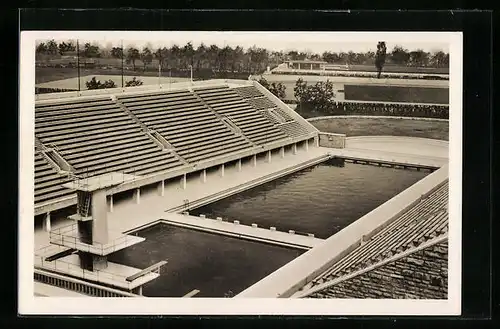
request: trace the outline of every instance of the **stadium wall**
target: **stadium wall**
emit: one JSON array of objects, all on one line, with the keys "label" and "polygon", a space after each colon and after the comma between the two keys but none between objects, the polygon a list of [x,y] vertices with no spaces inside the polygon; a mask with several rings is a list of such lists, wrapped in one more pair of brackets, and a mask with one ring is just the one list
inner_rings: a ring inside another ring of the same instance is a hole
[{"label": "stadium wall", "polygon": [[432,121],[449,122],[449,119],[434,118],[414,117],[389,116],[381,116],[359,115],[336,115],[334,116],[323,116],[311,118],[308,118],[307,121],[312,122],[330,119],[386,119],[396,119],[407,120],[428,121]]},{"label": "stadium wall", "polygon": [[345,148],[345,144],[346,136],[345,134],[338,134],[334,133],[320,132],[319,135],[319,146],[321,147],[336,148]]},{"label": "stadium wall", "polygon": [[360,218],[339,232],[327,239],[321,244],[298,257],[240,293],[234,298],[288,298],[325,270],[361,244],[362,239],[368,239],[388,225],[399,216],[417,204],[421,199],[436,190],[448,177],[449,166],[445,165],[386,202]]}]

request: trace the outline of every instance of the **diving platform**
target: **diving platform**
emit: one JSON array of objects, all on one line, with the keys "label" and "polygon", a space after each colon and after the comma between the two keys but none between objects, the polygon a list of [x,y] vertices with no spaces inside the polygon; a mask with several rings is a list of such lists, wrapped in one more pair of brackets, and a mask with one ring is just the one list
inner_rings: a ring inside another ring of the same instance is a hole
[{"label": "diving platform", "polygon": [[[136,176],[113,172],[108,174],[92,177],[83,178],[79,177],[73,181],[62,185],[77,192],[77,212],[69,217],[74,223],[49,231],[49,238],[50,246],[39,253],[35,253],[35,267],[91,282],[121,289],[125,291],[142,294],[142,285],[159,277],[160,268],[167,263],[162,261],[145,269],[139,269],[107,261],[109,255],[138,243],[143,242],[145,238],[126,234],[108,229],[107,206],[106,193],[108,189],[119,185],[127,181],[134,180]],[[100,294],[98,289],[94,293]]]},{"label": "diving platform", "polygon": [[96,255],[105,256],[146,240],[145,238],[113,232],[112,231],[108,232],[108,243],[101,243],[94,241],[90,241],[86,243],[80,239],[77,224],[72,224],[49,232],[49,240],[51,244],[74,249]]},{"label": "diving platform", "polygon": [[112,172],[107,174],[85,178],[80,178],[62,185],[67,188],[70,189],[87,192],[92,192],[98,190],[109,188],[127,182],[132,181],[138,178],[138,176],[117,172]]},{"label": "diving platform", "polygon": [[[50,262],[39,257],[35,257],[35,267],[45,270],[71,276],[76,278],[85,280],[118,288],[127,291],[131,291],[142,286],[146,283],[159,277],[161,275],[157,272],[151,271],[144,273],[144,270],[111,262],[107,262],[107,268],[101,269],[88,270],[81,267],[80,263],[80,259],[77,254],[73,254]],[[159,266],[155,269],[159,272]],[[135,276],[140,272],[141,276]]]}]

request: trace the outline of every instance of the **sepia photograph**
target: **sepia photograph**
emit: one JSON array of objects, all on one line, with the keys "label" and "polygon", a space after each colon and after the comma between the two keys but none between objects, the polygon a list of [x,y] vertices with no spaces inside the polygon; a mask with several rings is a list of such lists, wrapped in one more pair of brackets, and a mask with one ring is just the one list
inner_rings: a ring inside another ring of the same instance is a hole
[{"label": "sepia photograph", "polygon": [[285,314],[460,314],[462,86],[462,34],[453,32],[369,32],[66,31],[21,32],[21,52],[20,165],[20,197],[19,304],[27,313],[116,314]]}]

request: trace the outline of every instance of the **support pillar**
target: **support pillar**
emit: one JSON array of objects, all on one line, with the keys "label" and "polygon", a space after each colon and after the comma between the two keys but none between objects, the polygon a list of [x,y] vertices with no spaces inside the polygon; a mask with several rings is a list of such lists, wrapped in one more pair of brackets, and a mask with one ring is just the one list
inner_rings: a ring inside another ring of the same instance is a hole
[{"label": "support pillar", "polygon": [[306,140],[305,143],[305,147],[306,153],[309,149],[309,140]]},{"label": "support pillar", "polygon": [[272,154],[271,150],[268,150],[267,155],[267,162],[270,163],[271,163],[272,159]]},{"label": "support pillar", "polygon": [[43,225],[46,232],[50,232],[51,230],[51,219],[50,212],[47,212],[47,213],[44,219]]},{"label": "support pillar", "polygon": [[113,195],[112,193],[109,197],[109,212],[112,213],[113,213],[114,207]]},{"label": "support pillar", "polygon": [[205,170],[204,168],[200,174],[200,178],[202,183],[206,183],[206,169]]},{"label": "support pillar", "polygon": [[237,162],[237,171],[240,172],[241,172],[242,168],[242,161],[240,158]]},{"label": "support pillar", "polygon": [[281,146],[280,153],[281,158],[284,158],[285,156],[285,149],[286,148],[282,147]]},{"label": "support pillar", "polygon": [[138,287],[134,289],[133,289],[132,293],[134,293],[141,296],[143,295],[142,288],[142,286],[140,286]]},{"label": "support pillar", "polygon": [[220,171],[220,176],[223,177],[224,177],[225,169],[225,165],[223,164],[221,164]]},{"label": "support pillar", "polygon": [[185,173],[181,178],[180,182],[181,186],[182,189],[186,189],[186,180],[187,178]]},{"label": "support pillar", "polygon": [[319,136],[316,136],[314,140],[315,142],[315,147],[319,147]]},{"label": "support pillar", "polygon": [[140,204],[140,188],[137,188],[135,191],[134,196],[136,204]]},{"label": "support pillar", "polygon": [[163,179],[162,181],[158,183],[158,192],[160,196],[164,196],[165,188],[165,182]]},{"label": "support pillar", "polygon": [[294,155],[297,154],[297,143],[294,143],[293,146],[292,150],[293,148],[293,153]]},{"label": "support pillar", "polygon": [[252,163],[253,167],[256,167],[257,163],[257,157],[255,153],[252,158]]}]

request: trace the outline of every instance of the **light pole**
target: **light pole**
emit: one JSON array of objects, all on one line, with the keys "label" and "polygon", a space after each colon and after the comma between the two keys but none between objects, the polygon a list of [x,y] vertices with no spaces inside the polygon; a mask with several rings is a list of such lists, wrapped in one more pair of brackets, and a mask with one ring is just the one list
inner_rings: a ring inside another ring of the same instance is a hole
[{"label": "light pole", "polygon": [[193,82],[193,69],[192,65],[189,65],[190,71],[190,78],[192,84]]},{"label": "light pole", "polygon": [[158,72],[158,84],[161,85],[161,62],[159,63]]}]

